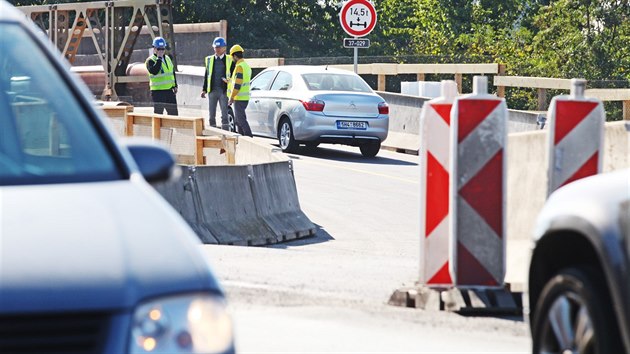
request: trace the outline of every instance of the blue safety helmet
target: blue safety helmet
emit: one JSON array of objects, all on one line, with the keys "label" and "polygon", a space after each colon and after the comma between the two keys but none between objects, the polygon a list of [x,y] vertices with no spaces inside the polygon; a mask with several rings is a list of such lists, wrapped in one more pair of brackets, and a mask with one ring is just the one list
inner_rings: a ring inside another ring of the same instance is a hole
[{"label": "blue safety helmet", "polygon": [[212,46],[215,47],[225,47],[228,45],[223,37],[216,37],[213,41]]},{"label": "blue safety helmet", "polygon": [[156,48],[166,48],[167,44],[164,38],[160,37],[155,37],[155,39],[153,41],[153,47]]}]

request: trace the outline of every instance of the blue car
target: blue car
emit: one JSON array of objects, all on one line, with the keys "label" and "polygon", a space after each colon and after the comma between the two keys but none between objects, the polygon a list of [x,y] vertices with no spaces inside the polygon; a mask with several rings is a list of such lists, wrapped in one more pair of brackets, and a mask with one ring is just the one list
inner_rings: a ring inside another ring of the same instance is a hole
[{"label": "blue car", "polygon": [[8,3],[0,1],[0,353],[234,353],[234,343],[231,318],[228,313],[224,294],[199,248],[200,241],[182,218],[148,183],[169,180],[177,170],[170,152],[149,142],[131,140],[119,146],[88,96],[87,89],[74,78],[46,36]]}]

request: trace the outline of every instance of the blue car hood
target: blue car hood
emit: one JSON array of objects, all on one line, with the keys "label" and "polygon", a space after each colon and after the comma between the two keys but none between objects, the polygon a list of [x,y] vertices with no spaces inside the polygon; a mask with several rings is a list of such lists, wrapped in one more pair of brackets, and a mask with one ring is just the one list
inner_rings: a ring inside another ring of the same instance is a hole
[{"label": "blue car hood", "polygon": [[144,299],[169,294],[200,291],[221,291],[199,249],[199,240],[178,214],[155,192],[143,181],[128,181],[8,187],[0,187],[0,313],[80,310],[117,309],[131,308]]}]

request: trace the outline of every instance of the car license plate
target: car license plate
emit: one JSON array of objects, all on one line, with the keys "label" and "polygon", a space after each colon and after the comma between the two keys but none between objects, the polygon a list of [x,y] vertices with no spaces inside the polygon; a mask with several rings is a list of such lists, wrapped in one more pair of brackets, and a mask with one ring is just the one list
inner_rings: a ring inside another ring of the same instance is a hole
[{"label": "car license plate", "polygon": [[337,121],[337,128],[340,129],[353,129],[366,130],[368,127],[368,123],[363,121]]}]

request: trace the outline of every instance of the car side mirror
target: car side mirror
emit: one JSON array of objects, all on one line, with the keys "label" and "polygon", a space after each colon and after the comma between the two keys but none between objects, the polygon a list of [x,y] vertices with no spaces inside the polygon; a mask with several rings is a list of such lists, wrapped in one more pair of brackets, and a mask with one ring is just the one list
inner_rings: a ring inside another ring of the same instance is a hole
[{"label": "car side mirror", "polygon": [[123,140],[123,145],[127,147],[143,176],[149,183],[164,182],[178,179],[181,173],[181,169],[177,168],[175,160],[171,153],[165,148],[149,139],[144,139],[132,138]]}]

